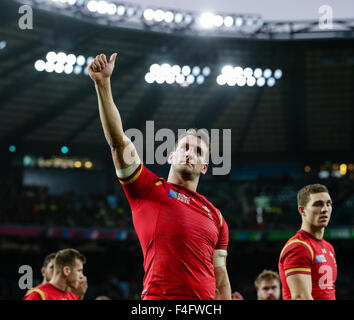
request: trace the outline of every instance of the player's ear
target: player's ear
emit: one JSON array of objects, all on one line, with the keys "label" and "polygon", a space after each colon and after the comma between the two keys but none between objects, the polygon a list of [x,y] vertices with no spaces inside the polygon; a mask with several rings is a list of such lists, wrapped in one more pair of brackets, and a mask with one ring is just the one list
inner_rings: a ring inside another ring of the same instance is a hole
[{"label": "player's ear", "polygon": [[43,266],[41,269],[41,273],[44,278],[45,275],[45,269]]},{"label": "player's ear", "polygon": [[298,210],[301,216],[304,216],[305,215],[304,206],[300,206],[299,204],[298,209]]},{"label": "player's ear", "polygon": [[65,276],[70,276],[68,275],[72,272],[71,271],[69,266],[65,266],[64,268],[63,266],[63,272]]}]

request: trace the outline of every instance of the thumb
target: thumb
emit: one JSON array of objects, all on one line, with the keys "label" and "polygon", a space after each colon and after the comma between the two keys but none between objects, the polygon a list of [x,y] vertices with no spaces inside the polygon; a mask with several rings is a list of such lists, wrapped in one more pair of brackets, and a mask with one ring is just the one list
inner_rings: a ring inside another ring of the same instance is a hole
[{"label": "thumb", "polygon": [[115,63],[116,57],[117,57],[117,53],[113,53],[110,58],[109,63]]}]

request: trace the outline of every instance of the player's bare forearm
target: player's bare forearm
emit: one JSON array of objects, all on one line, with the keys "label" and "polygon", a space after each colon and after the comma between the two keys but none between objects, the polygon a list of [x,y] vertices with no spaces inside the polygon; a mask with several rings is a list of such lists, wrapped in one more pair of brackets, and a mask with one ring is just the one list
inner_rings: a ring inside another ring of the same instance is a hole
[{"label": "player's bare forearm", "polygon": [[119,148],[124,146],[124,133],[121,118],[118,109],[117,109],[112,96],[110,79],[106,79],[100,82],[95,82],[95,86],[97,94],[99,107],[99,113],[105,136],[108,143],[112,148]]},{"label": "player's bare forearm", "polygon": [[314,300],[312,296],[312,284],[311,275],[303,274],[295,274],[288,276],[286,280],[291,293],[292,300]]},{"label": "player's bare forearm", "polygon": [[215,299],[218,300],[231,300],[232,298],[231,287],[226,267],[222,266],[223,267],[215,267],[214,269],[216,281],[216,290]]}]

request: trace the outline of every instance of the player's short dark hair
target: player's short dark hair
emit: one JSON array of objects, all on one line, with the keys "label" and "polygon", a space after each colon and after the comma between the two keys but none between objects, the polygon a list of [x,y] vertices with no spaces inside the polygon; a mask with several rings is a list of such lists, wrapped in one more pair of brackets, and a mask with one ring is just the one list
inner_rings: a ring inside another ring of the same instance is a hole
[{"label": "player's short dark hair", "polygon": [[207,146],[209,150],[210,148],[210,140],[209,135],[206,129],[195,129],[193,128],[189,129],[185,132],[178,136],[178,137],[175,143],[175,150],[180,140],[189,135],[194,136],[200,138]]},{"label": "player's short dark hair", "polygon": [[99,296],[94,299],[96,300],[110,300],[112,299],[106,296]]},{"label": "player's short dark hair", "polygon": [[328,193],[328,190],[326,186],[321,184],[310,184],[312,185],[308,185],[299,190],[298,194],[297,195],[297,201],[299,206],[306,206],[309,200],[311,194],[320,193],[324,192]]},{"label": "player's short dark hair", "polygon": [[274,271],[265,269],[259,274],[254,282],[256,289],[259,289],[259,287],[262,281],[265,280],[269,280],[267,281],[273,280],[277,280],[279,283],[280,285],[280,278],[278,273]]},{"label": "player's short dark hair", "polygon": [[56,252],[55,252],[48,254],[44,259],[42,267],[45,268],[46,268],[50,261],[55,258],[56,254]]},{"label": "player's short dark hair", "polygon": [[77,259],[81,260],[83,264],[86,263],[86,257],[77,250],[72,248],[68,248],[58,251],[55,257],[54,264],[56,270],[61,270],[66,266],[70,266],[68,267],[73,268],[75,265],[76,258]]}]

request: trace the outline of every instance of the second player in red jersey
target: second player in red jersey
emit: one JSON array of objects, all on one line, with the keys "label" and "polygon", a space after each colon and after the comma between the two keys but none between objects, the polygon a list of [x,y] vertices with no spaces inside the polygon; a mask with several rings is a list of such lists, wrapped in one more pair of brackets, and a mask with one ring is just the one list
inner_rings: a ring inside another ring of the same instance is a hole
[{"label": "second player in red jersey", "polygon": [[134,145],[124,132],[120,114],[113,100],[110,80],[117,54],[113,54],[108,62],[105,55],[97,55],[88,68],[91,79],[94,81],[98,99],[100,117],[106,139],[110,147],[117,175],[122,184],[132,209],[134,225],[143,251],[145,275],[144,280],[143,299],[231,299],[231,289],[226,267],[226,261],[228,238],[228,228],[220,212],[208,201],[196,192],[200,175],[205,174],[208,168],[209,141],[201,131],[189,131],[179,138],[168,160],[171,165],[167,181],[160,179],[146,168],[141,162]]},{"label": "second player in red jersey", "polygon": [[332,208],[332,202],[326,186],[316,184],[307,186],[301,189],[298,194],[299,211],[302,217],[302,226],[295,236],[288,240],[281,252],[279,262],[279,272],[283,287],[283,300],[292,300],[296,299],[303,300],[335,300],[335,283],[337,276],[337,266],[334,249],[330,243],[323,239],[324,230],[330,219]]},{"label": "second player in red jersey", "polygon": [[83,278],[83,265],[86,261],[86,257],[76,250],[71,248],[58,251],[54,259],[54,270],[53,275],[49,282],[40,285],[28,291],[22,300],[80,300],[77,296],[68,289],[71,288],[77,288],[80,284],[80,282]]}]

